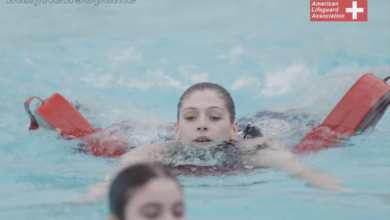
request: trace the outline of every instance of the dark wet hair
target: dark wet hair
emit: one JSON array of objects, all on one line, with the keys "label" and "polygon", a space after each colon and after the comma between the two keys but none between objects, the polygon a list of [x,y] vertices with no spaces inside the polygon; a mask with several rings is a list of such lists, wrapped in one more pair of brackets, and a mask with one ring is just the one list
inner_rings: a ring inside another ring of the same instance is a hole
[{"label": "dark wet hair", "polygon": [[109,202],[111,214],[113,214],[121,220],[125,219],[124,213],[124,209],[126,205],[131,199],[132,190],[142,186],[152,179],[162,177],[173,179],[176,183],[177,182],[176,178],[172,175],[168,169],[164,167],[150,164],[138,164],[129,167],[119,173],[114,180],[110,188],[109,195]]},{"label": "dark wet hair", "polygon": [[190,95],[194,92],[196,91],[200,91],[209,90],[215,91],[220,95],[222,99],[224,99],[226,107],[230,115],[230,119],[231,123],[233,123],[235,119],[235,105],[233,100],[230,94],[226,89],[221,86],[220,85],[208,82],[201,82],[203,83],[199,83],[195,84],[187,89],[182,95],[178,103],[177,118],[178,122],[180,117],[180,112],[182,105],[183,101]]}]

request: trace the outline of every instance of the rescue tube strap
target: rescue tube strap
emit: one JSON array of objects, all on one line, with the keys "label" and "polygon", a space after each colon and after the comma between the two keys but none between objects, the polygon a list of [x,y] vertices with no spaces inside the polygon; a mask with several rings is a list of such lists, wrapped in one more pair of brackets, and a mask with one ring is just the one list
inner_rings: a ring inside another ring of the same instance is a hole
[{"label": "rescue tube strap", "polygon": [[31,124],[29,130],[35,130],[39,128],[38,122],[37,121],[33,115],[32,114],[29,107],[30,107],[30,104],[32,100],[36,98],[40,100],[42,102],[44,101],[39,97],[35,96],[33,97],[32,97],[25,101],[24,106],[26,111],[30,118],[31,122]]},{"label": "rescue tube strap", "polygon": [[248,124],[244,132],[244,136],[243,139],[247,139],[259,137],[263,137],[263,136],[259,128],[250,124]]}]

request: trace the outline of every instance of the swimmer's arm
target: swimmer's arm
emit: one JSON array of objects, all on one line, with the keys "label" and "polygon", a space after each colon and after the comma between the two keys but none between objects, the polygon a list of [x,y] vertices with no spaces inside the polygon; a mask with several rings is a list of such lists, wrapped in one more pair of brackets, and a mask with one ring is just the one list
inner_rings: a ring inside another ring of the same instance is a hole
[{"label": "swimmer's arm", "polygon": [[151,163],[156,162],[156,155],[160,154],[162,151],[172,147],[176,146],[180,143],[172,141],[171,142],[143,145],[136,148],[128,152],[121,157],[121,167],[119,170],[110,172],[105,181],[93,184],[89,187],[88,192],[86,195],[81,196],[70,199],[68,202],[85,202],[96,201],[101,199],[105,196],[107,196],[111,183],[110,178],[116,175],[124,169],[131,165],[138,163]]},{"label": "swimmer's arm", "polygon": [[139,146],[123,155],[121,159],[122,168],[123,167],[127,167],[127,166],[139,163],[150,163],[157,162],[160,155],[162,151],[169,149],[170,147],[174,147],[180,145],[180,143],[175,141],[168,141],[170,142],[143,145]]},{"label": "swimmer's arm", "polygon": [[247,157],[247,159],[254,164],[258,166],[268,167],[274,169],[280,169],[290,173],[295,177],[304,180],[308,186],[331,190],[346,192],[350,192],[352,190],[339,186],[341,182],[339,178],[320,170],[310,168],[303,165],[299,160],[299,158],[289,151],[283,148],[277,140],[273,140],[262,138],[256,138],[254,139],[249,139],[244,144],[244,148],[249,149],[258,148],[262,149],[258,150],[253,154]]}]

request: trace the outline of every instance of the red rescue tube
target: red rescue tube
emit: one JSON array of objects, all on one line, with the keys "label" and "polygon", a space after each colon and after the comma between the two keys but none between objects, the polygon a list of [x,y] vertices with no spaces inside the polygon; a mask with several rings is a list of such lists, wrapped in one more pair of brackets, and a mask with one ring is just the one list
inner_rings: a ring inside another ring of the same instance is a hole
[{"label": "red rescue tube", "polygon": [[[82,137],[89,134],[94,133],[94,128],[78,111],[78,110],[59,94],[55,93],[54,95],[45,100],[43,100],[38,97],[32,97],[27,100],[24,105],[27,112],[31,120],[30,130],[38,129],[38,126],[48,129],[60,131],[61,135],[65,135],[77,137]],[[43,102],[40,107],[34,111],[34,116],[29,109],[30,102],[35,98],[37,98]]]},{"label": "red rescue tube", "polygon": [[294,151],[300,153],[315,151],[336,146],[339,140],[346,138],[351,135],[365,131],[368,127],[374,127],[379,121],[390,104],[390,87],[386,82],[390,77],[388,77],[383,80],[370,73],[367,73],[362,76],[350,89],[332,111],[320,126],[317,127],[303,139],[300,142]]},{"label": "red rescue tube", "polygon": [[[116,157],[124,154],[125,152],[124,148],[128,147],[129,143],[122,141],[110,140],[108,137],[115,134],[111,133],[104,136],[106,140],[100,140],[103,136],[97,134],[103,130],[100,128],[94,128],[81,114],[78,110],[59,94],[56,93],[44,101],[38,97],[32,97],[25,101],[24,105],[25,109],[31,120],[30,130],[34,130],[40,127],[52,130],[57,130],[66,140],[79,139],[83,141],[80,144],[84,152],[96,156]],[[32,113],[29,108],[30,103],[35,98],[36,98],[42,101],[41,106]]]}]

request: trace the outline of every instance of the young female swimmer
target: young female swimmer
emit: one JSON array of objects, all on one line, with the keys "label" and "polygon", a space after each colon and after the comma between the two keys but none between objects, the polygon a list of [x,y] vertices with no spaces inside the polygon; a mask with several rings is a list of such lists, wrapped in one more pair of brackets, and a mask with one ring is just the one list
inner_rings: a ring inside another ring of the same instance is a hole
[{"label": "young female swimmer", "polygon": [[114,180],[110,188],[109,195],[110,215],[107,220],[163,220],[184,220],[186,219],[184,211],[184,200],[182,191],[175,177],[165,168],[157,166],[145,164],[139,164],[125,168],[119,173]]},{"label": "young female swimmer", "polygon": [[265,167],[284,170],[305,181],[307,185],[314,187],[332,190],[348,192],[352,190],[339,186],[340,180],[333,176],[322,171],[309,168],[302,165],[294,154],[281,146],[277,140],[261,137],[257,138],[240,140],[240,145],[237,141],[238,131],[238,122],[234,121],[235,117],[235,105],[229,92],[222,87],[216,84],[206,82],[196,84],[187,89],[181,97],[178,104],[177,121],[175,124],[175,141],[157,144],[152,144],[140,146],[130,151],[122,156],[122,163],[123,167],[136,163],[144,162],[165,164],[172,149],[185,145],[192,145],[196,147],[207,148],[214,146],[220,141],[227,141],[236,143],[242,153],[240,159],[254,166]]}]

